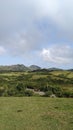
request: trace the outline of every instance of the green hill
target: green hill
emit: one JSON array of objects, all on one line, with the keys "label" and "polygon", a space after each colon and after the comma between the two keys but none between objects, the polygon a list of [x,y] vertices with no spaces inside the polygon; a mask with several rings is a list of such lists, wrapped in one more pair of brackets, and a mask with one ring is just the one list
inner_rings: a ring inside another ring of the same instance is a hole
[{"label": "green hill", "polygon": [[41,69],[40,67],[35,65],[32,65],[28,67],[24,66],[26,65],[21,64],[17,64],[17,65],[4,66],[0,66],[0,72],[9,71],[17,71],[15,72],[20,71],[18,72],[23,71],[31,71]]},{"label": "green hill", "polygon": [[40,67],[35,65],[31,65],[30,67],[29,65],[29,70],[33,71],[36,70],[40,70],[42,68]]}]

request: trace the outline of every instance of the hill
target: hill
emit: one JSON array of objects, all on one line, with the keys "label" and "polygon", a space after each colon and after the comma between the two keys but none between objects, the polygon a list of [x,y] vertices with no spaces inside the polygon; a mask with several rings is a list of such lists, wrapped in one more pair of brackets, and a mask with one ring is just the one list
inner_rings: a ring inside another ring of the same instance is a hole
[{"label": "hill", "polygon": [[13,71],[11,72],[17,71],[15,72],[20,71],[18,72],[23,71],[31,71],[41,69],[40,67],[35,65],[31,65],[30,67],[26,67],[26,66],[22,64],[18,64],[16,65],[4,66],[0,66],[0,72],[9,71]]},{"label": "hill", "polygon": [[36,65],[31,65],[30,67],[29,65],[29,70],[33,71],[36,70],[40,70],[42,68]]},{"label": "hill", "polygon": [[[28,71],[37,71],[35,72],[40,71],[42,72],[47,71],[45,72],[54,71],[65,71],[63,69],[57,68],[52,67],[54,68],[41,68],[41,67],[36,65],[32,65],[28,67],[22,64],[17,64],[15,65],[10,65],[0,66],[0,72],[6,72],[4,71],[8,72],[12,71],[10,72],[19,72],[23,71],[21,72]],[[66,71],[71,71],[69,72],[73,71],[73,69],[70,69]]]}]

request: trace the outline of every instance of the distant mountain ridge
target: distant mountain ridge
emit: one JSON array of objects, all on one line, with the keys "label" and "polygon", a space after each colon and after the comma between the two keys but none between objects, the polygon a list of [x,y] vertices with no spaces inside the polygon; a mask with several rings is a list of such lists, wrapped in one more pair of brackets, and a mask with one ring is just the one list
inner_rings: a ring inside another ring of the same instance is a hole
[{"label": "distant mountain ridge", "polygon": [[40,70],[42,68],[36,65],[32,65],[28,67],[30,68],[29,69],[32,71],[36,70]]},{"label": "distant mountain ridge", "polygon": [[5,71],[31,71],[41,69],[41,67],[34,65],[32,65],[28,67],[22,64],[19,64],[15,65],[10,65],[0,66],[0,72]]},{"label": "distant mountain ridge", "polygon": [[[2,66],[1,64],[0,68],[0,72],[9,71],[17,71],[15,72],[22,71],[22,72],[25,71],[57,71],[61,70],[62,71],[64,69],[57,68],[51,67],[53,68],[42,68],[36,65],[32,65],[28,67],[22,64],[18,64],[14,65],[8,65]],[[73,71],[73,69],[69,69],[68,71]]]}]

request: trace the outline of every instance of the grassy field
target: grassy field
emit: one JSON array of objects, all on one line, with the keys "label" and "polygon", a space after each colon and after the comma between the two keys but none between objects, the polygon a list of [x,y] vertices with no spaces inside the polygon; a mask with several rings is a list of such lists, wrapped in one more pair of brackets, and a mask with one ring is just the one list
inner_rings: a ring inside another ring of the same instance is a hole
[{"label": "grassy field", "polygon": [[63,71],[59,70],[61,71],[53,71],[50,73],[56,76],[61,76],[62,75],[67,78],[73,78],[73,71],[65,71],[67,70]]},{"label": "grassy field", "polygon": [[54,98],[36,97],[5,97],[7,98],[1,97],[0,100],[0,130],[73,130],[73,99],[69,98]]}]

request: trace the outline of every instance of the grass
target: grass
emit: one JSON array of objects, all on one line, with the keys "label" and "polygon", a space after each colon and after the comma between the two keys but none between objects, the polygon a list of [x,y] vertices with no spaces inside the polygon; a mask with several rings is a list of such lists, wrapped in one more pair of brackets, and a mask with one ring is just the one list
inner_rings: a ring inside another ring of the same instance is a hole
[{"label": "grass", "polygon": [[54,98],[37,97],[11,97],[7,98],[1,97],[0,100],[0,130],[73,130],[73,99],[69,98],[70,99],[62,98]]},{"label": "grass", "polygon": [[45,78],[47,78],[48,75],[42,75],[38,74],[40,75],[33,75],[32,78],[33,79]]},{"label": "grass", "polygon": [[58,76],[63,75],[67,78],[73,78],[73,72],[69,71],[62,71],[58,70],[60,71],[55,71],[49,72],[55,76]]}]

